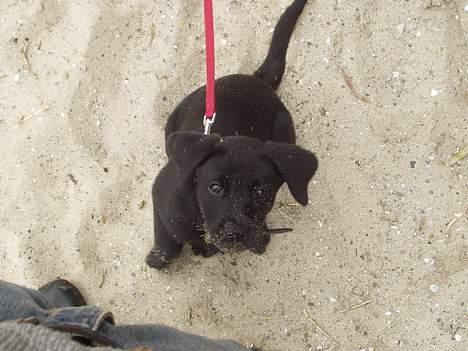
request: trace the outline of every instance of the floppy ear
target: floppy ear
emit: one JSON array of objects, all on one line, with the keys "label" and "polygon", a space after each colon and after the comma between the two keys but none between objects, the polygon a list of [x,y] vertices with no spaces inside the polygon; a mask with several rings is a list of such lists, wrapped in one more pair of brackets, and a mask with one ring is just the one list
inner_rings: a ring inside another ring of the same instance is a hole
[{"label": "floppy ear", "polygon": [[304,206],[308,204],[308,195],[307,188],[310,180],[317,170],[318,165],[318,161],[314,154],[293,144],[279,143],[268,141],[265,144],[267,156],[276,167],[277,170],[287,184],[291,193],[298,203]]},{"label": "floppy ear", "polygon": [[166,149],[169,159],[175,163],[177,170],[179,181],[184,182],[190,178],[198,165],[199,165],[211,155],[216,149],[216,144],[220,141],[220,137],[217,135],[207,135],[197,132],[175,132],[170,134],[167,140]]}]

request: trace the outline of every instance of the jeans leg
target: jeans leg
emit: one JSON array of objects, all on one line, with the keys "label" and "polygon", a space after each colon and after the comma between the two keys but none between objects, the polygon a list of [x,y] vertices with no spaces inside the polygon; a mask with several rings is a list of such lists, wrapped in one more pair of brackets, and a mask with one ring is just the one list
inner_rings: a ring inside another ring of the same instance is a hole
[{"label": "jeans leg", "polygon": [[[220,351],[246,351],[248,350],[232,340],[220,340],[210,339],[200,336],[190,334],[169,327],[158,325],[131,325],[115,326],[103,319],[96,333],[103,335],[125,348],[130,349],[141,347],[147,347],[154,350],[163,351],[197,351],[201,350]],[[31,317],[48,316],[52,316],[47,311],[52,309],[53,307],[40,292],[0,280],[0,322],[5,321]],[[70,309],[78,311],[87,307],[76,307]],[[63,313],[66,309],[60,309],[55,313]],[[71,322],[76,322],[72,317]]]},{"label": "jeans leg", "polygon": [[104,323],[99,331],[127,349],[131,349],[141,347],[146,347],[154,350],[163,351],[198,351],[202,350],[219,351],[246,351],[248,350],[232,340],[217,340],[187,333],[168,327],[160,325],[132,325],[114,326],[108,323]]},{"label": "jeans leg", "polygon": [[51,309],[52,307],[42,294],[38,291],[0,280],[0,322],[2,321],[13,320],[23,318],[39,316],[47,310]]},{"label": "jeans leg", "polygon": [[63,279],[56,279],[39,288],[38,291],[42,296],[46,298],[51,305],[55,308],[77,307],[86,305],[86,302],[84,298],[81,294],[78,288],[68,281]]}]

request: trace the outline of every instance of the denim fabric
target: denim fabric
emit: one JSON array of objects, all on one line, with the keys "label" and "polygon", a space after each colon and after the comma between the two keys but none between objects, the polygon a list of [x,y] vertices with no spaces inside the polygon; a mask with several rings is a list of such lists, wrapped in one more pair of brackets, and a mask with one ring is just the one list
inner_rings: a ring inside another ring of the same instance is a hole
[{"label": "denim fabric", "polygon": [[0,280],[0,322],[31,317],[37,317],[43,315],[48,310],[52,308],[52,306],[40,292]]},{"label": "denim fabric", "polygon": [[[0,350],[3,351],[93,351],[91,348],[72,340],[70,334],[61,332],[57,332],[40,325],[36,325],[12,322],[0,322]],[[94,350],[105,351],[117,351],[117,349],[109,347],[101,347]]]},{"label": "denim fabric", "polygon": [[112,326],[108,324],[104,324],[102,330],[105,335],[120,345],[124,345],[127,348],[147,347],[153,350],[164,351],[246,351],[248,350],[232,340],[216,340],[186,333],[166,326],[158,325],[139,325],[117,326]]},{"label": "denim fabric", "polygon": [[159,351],[245,351],[248,350],[232,340],[215,340],[186,333],[169,327],[158,325],[132,325],[114,326],[111,313],[105,313],[95,306],[71,307],[60,309],[52,309],[52,304],[40,292],[0,280],[0,322],[5,321],[34,317],[44,325],[52,328],[71,329],[78,328],[88,330],[93,333],[97,333],[125,349],[131,349],[139,347],[145,347]]}]

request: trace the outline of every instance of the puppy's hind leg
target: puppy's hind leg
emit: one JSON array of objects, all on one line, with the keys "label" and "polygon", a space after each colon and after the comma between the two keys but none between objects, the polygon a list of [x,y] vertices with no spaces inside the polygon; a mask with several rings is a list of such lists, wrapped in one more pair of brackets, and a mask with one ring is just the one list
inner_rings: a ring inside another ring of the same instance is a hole
[{"label": "puppy's hind leg", "polygon": [[179,256],[182,250],[183,244],[177,242],[172,239],[167,231],[164,227],[156,212],[154,217],[155,225],[155,242],[153,247],[150,252],[146,258],[146,263],[151,267],[160,270],[164,268],[176,258]]}]

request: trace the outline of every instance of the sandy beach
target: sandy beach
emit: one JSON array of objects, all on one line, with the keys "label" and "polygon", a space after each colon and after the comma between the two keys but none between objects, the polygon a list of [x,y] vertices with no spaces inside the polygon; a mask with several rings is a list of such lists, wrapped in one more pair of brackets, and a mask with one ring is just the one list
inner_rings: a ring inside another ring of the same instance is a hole
[{"label": "sandy beach", "polygon": [[[468,150],[468,0],[324,0],[308,1],[289,46],[286,71],[278,93],[292,114],[297,130],[298,144],[316,153],[320,167],[309,188],[310,206],[296,206],[286,187],[282,188],[267,222],[277,227],[294,227],[294,232],[275,237],[262,257],[248,252],[204,258],[195,257],[188,248],[166,273],[149,269],[143,260],[153,244],[151,185],[166,161],[163,128],[169,113],[184,96],[205,82],[202,0],[2,0],[0,4],[0,278],[35,288],[59,276],[74,281],[90,301],[114,312],[117,323],[162,323],[206,336],[232,338],[246,345],[254,344],[266,351],[333,350],[391,351],[396,350],[465,350],[468,343],[468,158],[464,158]],[[256,1],[215,0],[217,76],[233,73],[253,73],[265,57],[274,26],[290,0]]]}]

